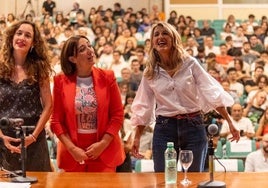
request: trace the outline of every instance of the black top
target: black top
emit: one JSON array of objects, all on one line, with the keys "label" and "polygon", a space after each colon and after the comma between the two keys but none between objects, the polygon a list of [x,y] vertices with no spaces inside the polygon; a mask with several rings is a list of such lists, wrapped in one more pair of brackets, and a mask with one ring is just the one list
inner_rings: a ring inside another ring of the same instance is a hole
[{"label": "black top", "polygon": [[[33,131],[32,126],[37,126],[36,125],[42,112],[42,106],[40,98],[40,90],[38,82],[31,85],[25,80],[17,84],[9,80],[0,79],[0,118],[6,117],[7,118],[22,118],[24,121],[24,125],[25,129],[18,127],[16,129],[11,126],[0,126],[1,129],[4,134],[13,137],[22,138],[21,133],[19,135],[17,130],[25,132],[26,136]],[[37,141],[28,146],[26,150],[27,154],[26,165],[26,171],[51,171],[49,155],[48,150],[45,129],[38,136]],[[21,158],[20,154],[15,153],[11,153],[2,143],[0,143],[2,162],[1,166],[8,170],[22,170],[21,162],[20,158]],[[15,144],[17,145],[21,143]],[[30,128],[27,127],[31,126]]]},{"label": "black top", "polygon": [[50,16],[53,16],[53,10],[56,6],[56,3],[53,1],[50,2],[52,3],[48,3],[47,1],[44,1],[43,4],[42,8],[46,9],[44,10],[48,12],[49,12]]},{"label": "black top", "polygon": [[19,83],[18,84],[8,80],[0,79],[0,118],[4,117],[11,118],[20,118],[24,119],[25,125],[35,125],[37,122],[42,112],[42,107],[40,97],[40,93],[39,84],[37,83],[30,85],[28,84],[27,80],[25,80]]}]

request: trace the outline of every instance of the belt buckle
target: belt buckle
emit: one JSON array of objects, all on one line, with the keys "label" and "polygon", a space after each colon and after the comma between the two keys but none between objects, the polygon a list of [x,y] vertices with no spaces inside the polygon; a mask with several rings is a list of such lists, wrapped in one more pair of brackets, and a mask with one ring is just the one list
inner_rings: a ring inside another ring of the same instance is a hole
[{"label": "belt buckle", "polygon": [[187,114],[181,114],[183,115],[179,114],[175,116],[177,120],[178,119],[183,119],[187,118]]}]

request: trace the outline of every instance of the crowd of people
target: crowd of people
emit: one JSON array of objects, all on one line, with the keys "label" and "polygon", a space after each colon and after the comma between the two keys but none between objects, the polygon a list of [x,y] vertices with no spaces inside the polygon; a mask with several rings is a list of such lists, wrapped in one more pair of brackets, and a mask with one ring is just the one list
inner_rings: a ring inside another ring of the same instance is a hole
[{"label": "crowd of people", "polygon": [[[236,20],[234,15],[230,15],[222,25],[220,30],[213,27],[213,20],[196,20],[190,16],[178,15],[176,10],[165,16],[155,4],[150,11],[144,8],[135,12],[132,7],[124,8],[118,3],[114,3],[114,8],[92,7],[88,11],[76,2],[66,15],[57,10],[56,2],[50,0],[44,0],[41,19],[28,14],[21,20],[12,13],[0,17],[0,39],[8,38],[8,43],[0,43],[0,49],[6,53],[1,54],[1,90],[5,89],[6,79],[11,80],[10,86],[28,84],[32,87],[40,87],[38,95],[42,98],[42,106],[38,105],[39,110],[30,116],[41,116],[28,124],[36,124],[36,130],[30,131],[26,141],[27,146],[34,147],[41,139],[42,130],[51,110],[51,101],[46,93],[52,89],[55,97],[51,123],[47,123],[48,139],[61,140],[58,148],[59,166],[67,171],[90,171],[88,166],[96,165],[92,171],[133,171],[132,162],[143,157],[155,160],[155,171],[163,171],[163,153],[166,141],[174,141],[177,151],[181,148],[194,150],[195,160],[190,170],[195,171],[204,171],[206,149],[205,130],[200,128],[199,133],[203,147],[188,148],[187,139],[191,144],[193,139],[169,135],[171,140],[163,140],[166,136],[158,126],[178,124],[194,128],[198,124],[202,124],[202,113],[212,114],[216,111],[219,114],[205,120],[207,124],[214,122],[221,127],[219,137],[236,140],[243,139],[255,139],[260,142],[268,131],[267,115],[268,103],[268,20],[264,15],[259,22],[252,13],[243,21]],[[15,135],[1,130],[0,135],[3,139],[9,156],[13,153],[20,153],[19,146],[13,147],[9,142],[20,142],[10,137]],[[6,102],[1,102],[0,112],[2,117],[6,116],[10,117],[23,115],[6,111]],[[15,53],[15,45],[28,47],[25,52]],[[22,39],[16,42],[15,37],[20,34],[30,41],[26,42]],[[186,129],[179,126],[171,133],[181,132]],[[50,74],[50,90],[46,86],[46,78]],[[116,161],[107,159],[108,155],[118,156]],[[120,133],[122,148],[119,145],[116,132]],[[66,163],[66,160],[70,154],[73,159],[72,163]],[[11,170],[19,165],[9,167],[9,160],[5,167]],[[80,95],[75,95],[75,87],[79,87]],[[115,147],[118,154],[108,154]],[[79,120],[78,127],[73,127],[75,119]],[[87,104],[86,94],[93,96]],[[126,157],[124,163],[120,166],[124,159],[122,152],[123,147]],[[39,165],[37,170],[49,170],[46,165],[42,169]],[[222,43],[216,46],[215,39],[220,39]],[[48,58],[53,72],[47,67]],[[155,126],[157,137],[152,138]],[[230,106],[228,115],[225,109],[226,105]],[[113,93],[111,89],[115,90],[119,87],[118,93]],[[120,101],[122,109],[115,104]],[[69,88],[70,82],[77,84]],[[89,116],[84,115],[89,112],[95,112]],[[177,114],[188,114],[178,118]],[[156,116],[156,123],[150,120]],[[72,99],[76,105],[68,103]],[[80,138],[85,138],[89,142],[84,142]],[[64,74],[64,76],[52,77],[59,74]],[[158,76],[158,82],[152,82]],[[30,78],[27,83],[21,81]],[[96,111],[102,105],[102,111]],[[186,120],[190,113],[190,122]],[[105,92],[98,89],[105,87]],[[109,100],[102,103],[109,95]],[[124,119],[119,118],[122,112]],[[136,131],[133,124],[139,127]],[[36,170],[34,166],[28,170]],[[46,42],[41,43],[40,37]],[[90,77],[90,82],[84,79]],[[83,105],[89,105],[89,110]],[[119,123],[123,125],[120,131]],[[40,66],[45,72],[41,73]],[[186,131],[184,136],[190,134]],[[78,135],[73,133],[78,130]],[[91,133],[88,138],[86,133]],[[171,94],[175,92],[177,97]],[[112,107],[118,111],[112,111]],[[33,112],[31,108],[26,110]],[[14,31],[10,32],[12,26]],[[1,95],[1,100],[5,97]],[[11,66],[6,65],[10,62]],[[102,82],[97,81],[101,78]]]}]

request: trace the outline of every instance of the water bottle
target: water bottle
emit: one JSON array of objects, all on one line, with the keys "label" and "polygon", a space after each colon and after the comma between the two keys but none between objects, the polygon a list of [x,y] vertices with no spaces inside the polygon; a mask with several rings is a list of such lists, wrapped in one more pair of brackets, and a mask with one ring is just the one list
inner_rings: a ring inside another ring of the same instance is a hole
[{"label": "water bottle", "polygon": [[165,152],[165,180],[166,184],[176,184],[177,182],[177,154],[175,149],[174,148],[174,143],[172,142],[168,142],[167,144],[167,148]]}]

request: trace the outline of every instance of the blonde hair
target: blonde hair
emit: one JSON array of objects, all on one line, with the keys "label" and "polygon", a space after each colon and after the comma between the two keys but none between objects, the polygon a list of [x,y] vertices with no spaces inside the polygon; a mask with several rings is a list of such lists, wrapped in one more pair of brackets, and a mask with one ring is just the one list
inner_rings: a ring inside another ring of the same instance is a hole
[{"label": "blonde hair", "polygon": [[155,77],[156,71],[155,73],[155,68],[157,67],[159,73],[159,66],[157,66],[163,62],[160,61],[162,61],[158,53],[154,48],[153,46],[153,42],[154,32],[157,27],[162,27],[167,31],[169,35],[172,39],[172,46],[171,51],[170,64],[172,69],[178,69],[181,65],[183,61],[182,60],[183,56],[186,56],[187,54],[184,50],[182,44],[181,38],[179,34],[173,25],[163,22],[159,22],[153,26],[151,34],[150,41],[151,45],[150,46],[148,60],[147,62],[144,76],[148,78],[148,79],[152,79]]}]

